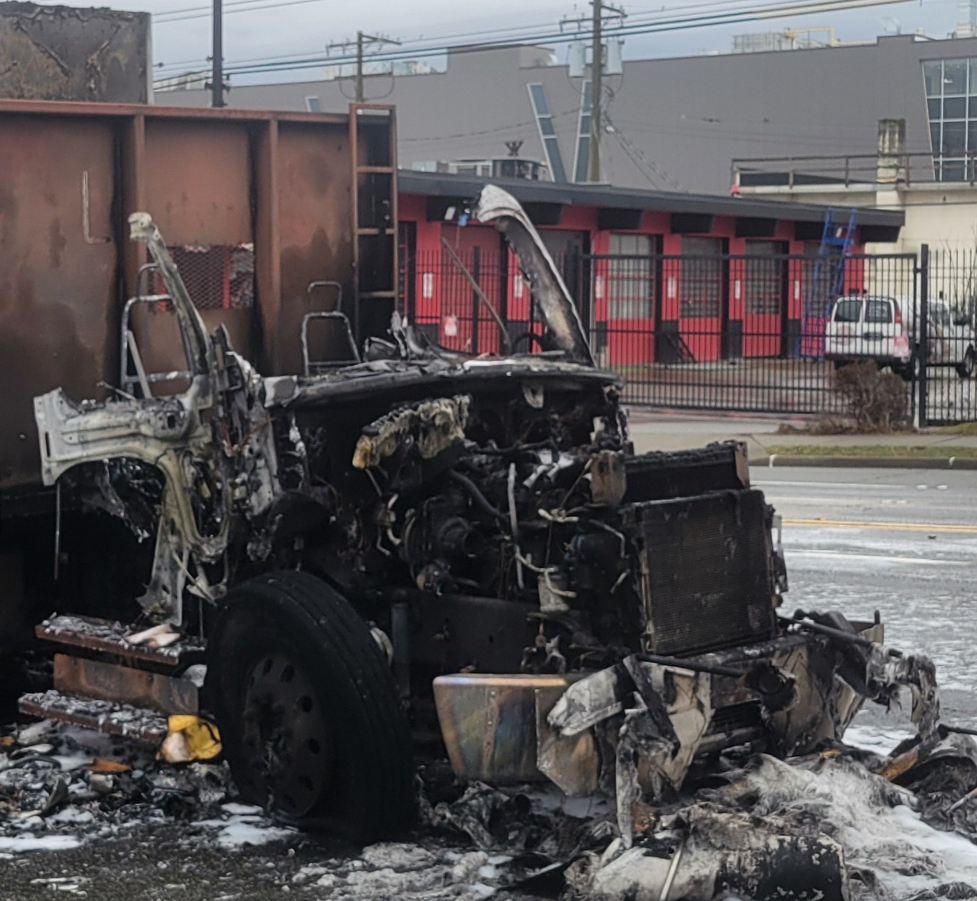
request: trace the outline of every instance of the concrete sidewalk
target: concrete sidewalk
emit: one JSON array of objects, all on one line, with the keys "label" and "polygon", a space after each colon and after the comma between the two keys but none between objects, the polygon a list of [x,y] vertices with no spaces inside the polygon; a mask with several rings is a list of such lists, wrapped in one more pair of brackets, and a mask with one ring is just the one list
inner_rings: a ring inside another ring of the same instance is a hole
[{"label": "concrete sidewalk", "polygon": [[[977,460],[959,457],[960,448],[977,457],[977,435],[950,434],[936,430],[880,435],[828,435],[777,433],[783,424],[803,429],[805,422],[788,418],[753,418],[732,414],[696,414],[659,413],[631,407],[630,429],[638,453],[654,450],[670,451],[700,447],[715,441],[738,440],[747,443],[750,461],[755,465],[892,467],[977,469]],[[783,451],[790,448],[805,448],[803,454],[788,456]],[[843,448],[852,448],[850,455],[844,452]],[[868,449],[879,449],[874,454]]]}]

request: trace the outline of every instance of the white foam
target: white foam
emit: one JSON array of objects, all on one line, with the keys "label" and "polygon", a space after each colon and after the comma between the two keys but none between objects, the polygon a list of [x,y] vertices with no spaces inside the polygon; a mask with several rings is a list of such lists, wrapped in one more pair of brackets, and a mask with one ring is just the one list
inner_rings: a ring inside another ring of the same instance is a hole
[{"label": "white foam", "polygon": [[912,737],[915,733],[908,728],[871,726],[873,725],[851,725],[846,731],[843,740],[846,744],[886,756],[901,742],[908,738]]},{"label": "white foam", "polygon": [[830,826],[829,834],[843,846],[847,865],[864,867],[875,871],[883,896],[903,897],[944,882],[977,883],[977,846],[958,834],[941,832],[924,823],[909,806],[911,795],[869,772],[852,761],[843,759],[824,761],[816,772],[767,757],[761,768],[747,778],[761,799],[757,814],[807,810]]},{"label": "white foam", "polygon": [[230,802],[221,805],[221,809],[229,814],[239,816],[262,816],[263,812],[260,807],[252,805],[246,805],[235,802]]},{"label": "white foam", "polygon": [[80,846],[80,840],[73,836],[65,835],[33,836],[31,835],[8,836],[0,836],[0,851],[11,851],[17,853],[31,851],[38,851],[47,850],[52,851],[69,850]]},{"label": "white foam", "polygon": [[294,830],[286,828],[266,825],[261,825],[236,818],[224,824],[217,837],[218,844],[225,848],[231,848],[249,845],[259,845],[287,838],[295,834]]}]

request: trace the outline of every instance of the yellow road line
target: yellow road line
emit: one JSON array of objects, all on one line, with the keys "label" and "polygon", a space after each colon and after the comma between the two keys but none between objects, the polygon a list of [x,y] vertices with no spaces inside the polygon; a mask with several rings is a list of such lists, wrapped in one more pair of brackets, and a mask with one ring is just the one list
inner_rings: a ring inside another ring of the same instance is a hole
[{"label": "yellow road line", "polygon": [[897,522],[863,521],[832,520],[824,519],[792,519],[784,518],[783,523],[790,526],[833,528],[853,528],[917,532],[942,533],[977,534],[977,525],[953,524],[936,524]]}]

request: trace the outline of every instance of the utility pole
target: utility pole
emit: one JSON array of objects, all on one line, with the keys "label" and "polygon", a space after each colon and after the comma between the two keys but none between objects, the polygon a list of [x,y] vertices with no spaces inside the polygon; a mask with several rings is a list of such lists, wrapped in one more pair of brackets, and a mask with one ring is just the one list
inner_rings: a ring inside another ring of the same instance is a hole
[{"label": "utility pole", "polygon": [[[355,101],[361,103],[365,101],[364,84],[364,60],[365,50],[374,44],[381,46],[385,44],[400,45],[402,42],[381,36],[366,34],[357,30],[356,49]],[[345,48],[349,46],[350,42],[338,45],[331,45],[326,49],[330,51],[336,47]]]},{"label": "utility pole", "polygon": [[362,103],[364,99],[363,72],[363,61],[364,35],[362,31],[357,31],[356,75],[355,90],[355,99],[357,103]]},{"label": "utility pole", "polygon": [[213,46],[211,88],[212,95],[211,106],[219,108],[225,106],[224,93],[222,34],[222,0],[213,0]]},{"label": "utility pole", "polygon": [[601,178],[600,155],[602,104],[602,84],[603,64],[602,41],[602,20],[604,5],[602,0],[590,0],[593,8],[592,27],[591,128],[589,147],[588,182],[597,183]]},{"label": "utility pole", "polygon": [[[590,0],[593,10],[590,20],[591,40],[591,90],[589,148],[587,168],[587,181],[593,183],[601,182],[601,147],[603,111],[603,79],[606,62],[603,51],[603,24],[605,18],[623,20],[626,15],[623,9],[599,0]],[[581,32],[587,23],[587,17],[562,19],[560,25],[562,31],[565,25],[574,25]],[[575,77],[583,77],[583,58],[580,62],[580,70]],[[573,67],[571,63],[571,76],[573,76]]]}]

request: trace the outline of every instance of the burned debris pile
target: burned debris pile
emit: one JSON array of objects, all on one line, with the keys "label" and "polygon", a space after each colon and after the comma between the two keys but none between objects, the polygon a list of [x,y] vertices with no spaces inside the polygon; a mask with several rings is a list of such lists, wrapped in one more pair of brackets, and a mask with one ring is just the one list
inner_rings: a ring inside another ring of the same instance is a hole
[{"label": "burned debris pile", "polygon": [[511,855],[502,886],[572,901],[678,898],[703,901],[727,896],[763,900],[788,897],[821,901],[924,901],[977,897],[977,807],[961,803],[977,783],[977,748],[970,738],[941,729],[928,741],[911,740],[887,758],[837,742],[814,754],[784,760],[742,748],[693,773],[683,789],[658,803],[634,802],[629,836],[620,835],[613,803],[591,802],[573,810],[536,789],[502,790],[482,784],[471,785],[458,798],[425,809],[425,821],[469,837],[475,847]]},{"label": "burned debris pile", "polygon": [[[86,840],[122,837],[135,828],[169,823],[230,822],[232,812],[223,808],[235,799],[227,765],[219,762],[194,762],[178,768],[155,759],[155,754],[135,748],[123,740],[43,721],[9,731],[0,740],[0,851],[16,853],[20,851],[71,848]],[[258,809],[250,812],[270,825]]]},{"label": "burned debris pile", "polygon": [[[575,800],[539,784],[497,787],[459,780],[437,760],[421,767],[420,823],[400,839],[317,859],[306,852],[302,866],[288,868],[284,883],[312,898],[380,898],[395,893],[406,900],[559,897],[566,901],[716,897],[920,901],[977,898],[977,804],[965,801],[977,781],[977,749],[969,738],[940,728],[929,741],[910,740],[886,758],[842,744],[786,761],[742,748],[692,771],[683,789],[654,804],[635,801],[629,840],[620,835],[613,799],[600,795]],[[262,810],[237,804],[226,766],[218,763],[165,764],[110,739],[40,722],[5,735],[0,760],[0,857],[35,850],[68,850],[90,840],[124,840],[142,830],[178,825],[191,842],[199,835],[225,849],[271,842],[302,848],[302,833],[276,824]]]}]

